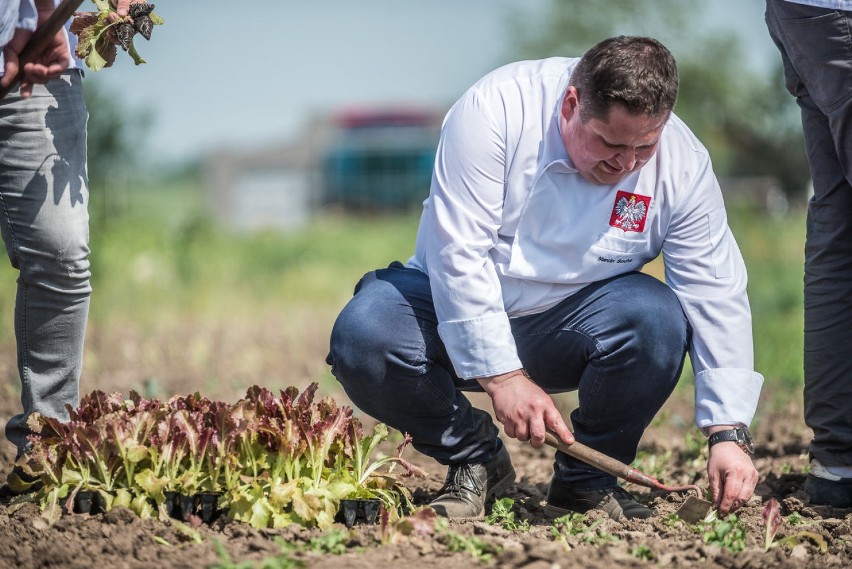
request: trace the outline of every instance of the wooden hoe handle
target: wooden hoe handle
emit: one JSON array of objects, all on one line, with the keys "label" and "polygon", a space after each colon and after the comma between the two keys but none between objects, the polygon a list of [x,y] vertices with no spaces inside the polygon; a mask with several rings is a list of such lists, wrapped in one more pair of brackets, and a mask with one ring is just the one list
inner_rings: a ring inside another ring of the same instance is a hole
[{"label": "wooden hoe handle", "polygon": [[545,436],[545,443],[554,448],[614,476],[624,479],[631,468],[625,464],[617,460],[578,442],[569,445],[565,443],[554,434],[547,432]]},{"label": "wooden hoe handle", "polygon": [[615,459],[578,442],[568,445],[552,433],[547,432],[545,436],[545,443],[554,448],[618,478],[647,487],[669,492],[692,491],[701,497],[702,491],[697,485],[689,485],[673,487],[664,485],[656,479],[641,472]]}]

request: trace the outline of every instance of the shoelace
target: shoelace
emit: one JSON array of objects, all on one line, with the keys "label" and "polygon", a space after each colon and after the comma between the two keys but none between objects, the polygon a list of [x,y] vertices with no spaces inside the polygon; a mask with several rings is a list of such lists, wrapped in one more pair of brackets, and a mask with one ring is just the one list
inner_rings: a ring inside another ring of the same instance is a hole
[{"label": "shoelace", "polygon": [[466,464],[462,464],[455,467],[451,467],[449,471],[443,487],[439,492],[440,496],[446,493],[458,494],[463,489],[467,490],[479,496],[483,491],[482,483],[473,471],[470,465]]}]

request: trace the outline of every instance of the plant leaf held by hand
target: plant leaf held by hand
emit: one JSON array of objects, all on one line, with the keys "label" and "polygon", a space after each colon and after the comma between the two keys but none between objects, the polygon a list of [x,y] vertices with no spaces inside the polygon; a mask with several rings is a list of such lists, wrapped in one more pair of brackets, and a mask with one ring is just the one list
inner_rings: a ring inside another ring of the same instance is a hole
[{"label": "plant leaf held by hand", "polygon": [[116,58],[118,45],[131,56],[136,66],[145,62],[134,45],[133,38],[138,33],[148,41],[151,37],[154,25],[162,25],[165,20],[153,12],[154,4],[142,3],[132,4],[128,16],[120,17],[108,0],[92,0],[99,12],[80,12],[75,14],[69,31],[78,36],[78,44],[75,52],[91,70],[95,71],[112,66]]}]

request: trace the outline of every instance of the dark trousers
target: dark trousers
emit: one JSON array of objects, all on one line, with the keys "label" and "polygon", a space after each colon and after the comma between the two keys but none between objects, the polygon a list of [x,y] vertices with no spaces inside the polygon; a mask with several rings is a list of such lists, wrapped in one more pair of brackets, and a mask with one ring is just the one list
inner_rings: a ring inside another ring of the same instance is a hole
[{"label": "dark trousers", "polygon": [[770,34],[781,52],[787,88],[800,106],[805,141],[814,190],[808,207],[804,287],[804,410],[806,423],[814,432],[810,450],[812,456],[827,466],[852,465],[852,306],[852,39],[850,32],[852,13],[806,6],[778,0],[767,0],[766,21]]},{"label": "dark trousers", "polygon": [[[577,440],[627,463],[633,462],[641,435],[676,386],[690,338],[690,329],[677,297],[669,287],[646,274],[630,273],[588,286],[544,313],[511,319],[511,328],[522,363],[537,384],[550,393],[578,390],[579,408],[570,415]],[[328,363],[353,403],[368,414],[413,437],[414,448],[444,464],[489,461],[502,448],[497,429],[488,413],[473,407],[461,391],[482,389],[476,381],[458,379],[439,336],[428,276],[395,262],[388,268],[368,273],[357,285],[355,295],[340,314],[332,330]],[[613,485],[616,479],[558,452],[554,469],[558,481],[582,488],[600,488]]]}]

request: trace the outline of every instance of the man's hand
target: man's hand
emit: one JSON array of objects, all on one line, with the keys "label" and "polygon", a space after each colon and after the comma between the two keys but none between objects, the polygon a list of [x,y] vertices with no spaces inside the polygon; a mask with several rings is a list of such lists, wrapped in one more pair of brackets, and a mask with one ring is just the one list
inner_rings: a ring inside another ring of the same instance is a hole
[{"label": "man's hand", "polygon": [[[47,82],[58,77],[69,66],[71,61],[67,37],[64,30],[60,30],[52,39],[47,48],[32,61],[24,65],[20,90],[21,96],[25,98],[31,95],[34,84]],[[4,75],[0,81],[0,87],[6,87],[16,80],[20,67],[20,54],[32,36],[32,32],[22,29],[17,29],[12,39],[3,49],[4,61]],[[48,10],[39,8],[38,25],[43,24],[49,17],[52,12],[52,8]]]},{"label": "man's hand", "polygon": [[115,3],[115,11],[119,17],[126,17],[129,13],[129,9],[130,5],[140,3],[145,3],[147,0],[117,0]]},{"label": "man's hand", "polygon": [[[734,442],[720,442],[711,447],[707,469],[715,508],[721,517],[742,507],[752,496],[758,481],[758,473],[750,457]],[[731,427],[715,427],[709,433],[726,429]]]},{"label": "man's hand", "polygon": [[567,444],[574,443],[574,437],[556,408],[551,397],[525,375],[523,370],[519,369],[502,375],[477,379],[491,398],[497,420],[504,426],[504,431],[508,436],[525,442],[529,440],[534,449],[543,446],[546,431],[552,431]]}]

